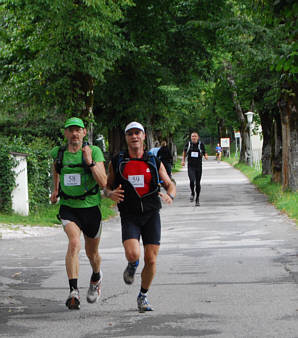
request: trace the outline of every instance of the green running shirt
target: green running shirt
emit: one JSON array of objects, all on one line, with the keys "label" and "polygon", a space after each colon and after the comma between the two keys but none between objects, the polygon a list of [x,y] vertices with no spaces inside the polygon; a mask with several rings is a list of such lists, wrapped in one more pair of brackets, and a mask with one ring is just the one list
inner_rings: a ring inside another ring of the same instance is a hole
[{"label": "green running shirt", "polygon": [[[82,151],[81,148],[78,152],[72,153],[66,150],[64,151],[63,160],[63,166],[61,171],[60,180],[60,184],[63,191],[68,195],[74,196],[78,196],[83,194],[94,187],[96,183],[95,179],[93,177],[91,172],[85,173],[83,167],[76,167],[72,168],[67,166],[69,164],[73,165],[82,163]],[[86,196],[84,200],[76,199],[65,199],[62,197],[60,197],[60,205],[68,206],[74,208],[87,208],[95,206],[100,205],[101,200],[100,189],[96,195],[90,195]],[[96,146],[90,146],[92,153],[92,159],[96,162],[105,162],[104,156],[100,148]],[[55,161],[58,155],[59,146],[55,146],[51,151],[51,156]]]}]

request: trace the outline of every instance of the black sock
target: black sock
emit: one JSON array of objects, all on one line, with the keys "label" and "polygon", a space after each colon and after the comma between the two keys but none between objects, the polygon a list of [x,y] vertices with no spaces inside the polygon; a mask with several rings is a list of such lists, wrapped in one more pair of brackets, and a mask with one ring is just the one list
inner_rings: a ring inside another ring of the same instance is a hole
[{"label": "black sock", "polygon": [[91,282],[98,282],[100,279],[100,272],[97,273],[93,272],[91,278]]},{"label": "black sock", "polygon": [[77,282],[78,284],[78,279],[69,279],[69,283],[70,291],[77,289],[78,289]]},{"label": "black sock", "polygon": [[144,289],[142,286],[140,291],[142,294],[146,294],[148,291],[148,289]]},{"label": "black sock", "polygon": [[129,264],[135,268],[137,268],[139,264],[139,260],[138,260],[134,262],[129,262]]}]

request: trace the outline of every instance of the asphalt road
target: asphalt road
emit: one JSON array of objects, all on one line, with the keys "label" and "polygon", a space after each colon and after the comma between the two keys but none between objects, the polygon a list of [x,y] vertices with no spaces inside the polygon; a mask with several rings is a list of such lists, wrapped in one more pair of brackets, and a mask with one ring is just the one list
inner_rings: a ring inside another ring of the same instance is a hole
[{"label": "asphalt road", "polygon": [[64,259],[67,243],[65,235],[61,229],[33,238],[0,240],[0,337],[82,337],[86,338],[105,337],[207,337],[221,338],[242,337],[266,337],[291,338],[298,337],[298,259],[297,255],[298,235],[296,225],[267,202],[266,198],[256,190],[240,172],[225,163],[217,163],[212,159],[203,163],[201,206],[196,208],[189,200],[188,176],[185,169],[174,176],[177,182],[177,197],[172,206],[165,206],[162,210],[162,242],[158,261],[157,274],[149,294],[149,300],[155,308],[154,312],[139,314],[136,309],[136,299],[140,285],[140,273],[143,263],[139,267],[135,282],[132,286],[126,286],[121,277],[126,264],[121,243],[119,217],[104,222],[101,246],[103,278],[102,299],[96,304],[87,304],[86,295],[91,270],[83,249],[80,255],[80,277],[81,311],[70,311],[64,305],[68,292],[68,285],[64,263]]}]

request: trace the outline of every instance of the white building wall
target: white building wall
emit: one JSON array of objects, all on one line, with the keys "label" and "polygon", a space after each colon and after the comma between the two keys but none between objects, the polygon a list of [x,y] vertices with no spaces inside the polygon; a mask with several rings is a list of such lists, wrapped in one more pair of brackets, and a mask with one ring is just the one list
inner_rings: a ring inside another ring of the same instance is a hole
[{"label": "white building wall", "polygon": [[16,186],[12,193],[12,207],[13,211],[17,213],[25,216],[29,216],[29,201],[28,188],[27,165],[26,154],[14,153],[10,154],[15,158],[17,162],[17,166],[13,169],[16,175]]}]

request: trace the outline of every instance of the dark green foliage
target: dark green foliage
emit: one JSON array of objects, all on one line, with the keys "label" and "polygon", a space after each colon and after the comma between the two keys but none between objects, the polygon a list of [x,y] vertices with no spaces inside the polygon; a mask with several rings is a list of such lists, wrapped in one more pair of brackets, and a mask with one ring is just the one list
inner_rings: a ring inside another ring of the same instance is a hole
[{"label": "dark green foliage", "polygon": [[120,56],[124,47],[119,29],[114,23],[122,17],[121,7],[130,4],[129,0],[116,1],[108,0],[84,0],[80,1],[66,0],[39,1],[7,0],[2,2],[0,9],[1,21],[0,28],[3,33],[0,37],[1,48],[0,57],[0,77],[3,84],[1,93],[2,97],[2,105],[6,108],[13,104],[20,111],[34,111],[40,113],[46,111],[57,111],[63,114],[80,112],[85,109],[95,83],[103,80],[104,71],[111,68],[116,59]]},{"label": "dark green foliage", "polygon": [[0,148],[0,178],[1,176],[0,183],[0,212],[11,212],[12,208],[12,203],[11,194],[15,186],[15,178],[14,173],[12,169],[14,168],[16,164],[14,158],[10,155],[9,151],[9,147],[0,139],[2,145]]},{"label": "dark green foliage", "polygon": [[32,142],[27,143],[21,138],[0,138],[0,140],[5,146],[0,152],[0,174],[2,178],[0,182],[1,191],[0,194],[0,198],[3,203],[3,208],[0,209],[6,211],[11,211],[11,192],[15,186],[13,174],[11,170],[16,163],[9,156],[9,152],[19,152],[28,154],[27,159],[28,184],[29,192],[29,199],[30,211],[35,211],[40,205],[49,203],[49,198],[51,183],[51,161],[49,157],[49,153],[53,145],[47,139],[35,138]]},{"label": "dark green foliage", "polygon": [[27,114],[15,112],[13,115],[13,113],[7,114],[6,118],[0,116],[0,129],[2,135],[11,136],[21,137],[27,142],[25,143],[32,142],[37,137],[50,139],[54,142],[61,142],[62,135],[61,130],[65,121],[64,115],[52,114],[48,114],[48,116],[36,115],[31,114]]}]

